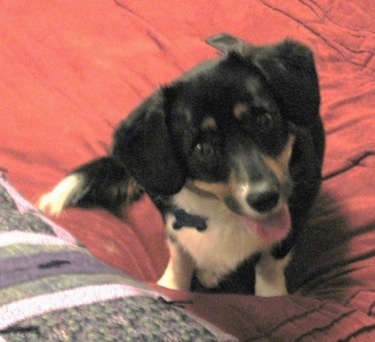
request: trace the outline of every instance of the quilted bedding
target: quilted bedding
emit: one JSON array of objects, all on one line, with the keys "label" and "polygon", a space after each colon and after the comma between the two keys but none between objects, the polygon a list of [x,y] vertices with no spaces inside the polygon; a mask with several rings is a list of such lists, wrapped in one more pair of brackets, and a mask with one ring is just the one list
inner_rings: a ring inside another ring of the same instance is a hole
[{"label": "quilted bedding", "polygon": [[[0,2],[0,167],[10,182],[28,201],[35,202],[42,193],[47,191],[71,169],[88,160],[104,155],[109,149],[113,127],[158,86],[168,82],[198,62],[216,56],[216,51],[203,42],[211,34],[227,32],[259,45],[274,42],[288,37],[302,41],[314,50],[322,93],[321,110],[327,134],[323,187],[308,224],[297,242],[295,257],[286,273],[291,296],[266,298],[222,294],[194,294],[167,291],[154,285],[169,258],[163,235],[162,219],[147,197],[132,207],[122,221],[101,210],[69,209],[58,219],[52,219],[66,229],[100,261],[91,263],[98,274],[108,267],[121,285],[130,275],[143,288],[143,281],[156,299],[166,294],[168,298],[184,302],[184,312],[193,314],[191,326],[201,319],[203,325],[198,328],[216,338],[254,341],[368,341],[375,337],[375,3],[361,0],[303,0],[201,1],[93,0],[88,2],[54,0],[26,2],[18,0]],[[22,340],[20,336],[10,334],[12,326],[0,325],[0,338]],[[109,340],[116,340],[114,329],[126,329],[126,325],[112,325],[105,334]],[[11,285],[0,268],[1,292]],[[42,309],[56,318],[60,313],[53,305]],[[83,317],[79,301],[69,307]],[[59,237],[68,243],[73,243],[68,232]],[[123,308],[135,306],[124,296]],[[69,270],[82,278],[82,269]],[[74,340],[67,328],[65,340]],[[210,332],[201,327],[217,327]],[[103,320],[97,320],[97,333]],[[56,288],[50,290],[57,294],[62,291]],[[0,299],[0,309],[7,309]],[[40,324],[37,316],[32,326]],[[2,210],[0,220],[6,220]]]}]

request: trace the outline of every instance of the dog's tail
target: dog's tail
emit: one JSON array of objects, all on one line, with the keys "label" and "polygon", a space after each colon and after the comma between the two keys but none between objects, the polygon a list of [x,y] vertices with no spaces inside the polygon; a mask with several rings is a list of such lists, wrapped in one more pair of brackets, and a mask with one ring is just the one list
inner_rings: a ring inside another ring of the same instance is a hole
[{"label": "dog's tail", "polygon": [[112,157],[103,157],[83,165],[70,173],[59,183],[55,187],[52,191],[42,196],[38,202],[38,208],[53,215],[58,215],[65,207],[103,208],[118,216],[122,217],[122,206],[128,205],[137,200],[143,195],[144,191],[134,178],[130,176],[124,165]]}]

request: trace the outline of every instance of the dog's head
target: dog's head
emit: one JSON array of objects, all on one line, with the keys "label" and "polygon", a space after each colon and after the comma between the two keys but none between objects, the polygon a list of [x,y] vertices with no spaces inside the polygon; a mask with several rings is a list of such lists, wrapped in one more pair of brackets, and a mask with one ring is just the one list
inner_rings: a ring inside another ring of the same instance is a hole
[{"label": "dog's head", "polygon": [[171,84],[160,89],[138,107],[131,117],[122,123],[116,133],[113,154],[124,163],[134,177],[150,194],[168,196],[179,192],[184,185],[207,196],[215,196],[223,200],[229,209],[238,214],[253,217],[267,215],[279,209],[286,203],[291,191],[292,183],[289,173],[289,163],[293,153],[295,137],[294,133],[295,127],[313,127],[319,119],[319,89],[312,54],[308,48],[296,42],[286,41],[276,45],[256,47],[237,40],[238,44],[223,57],[203,63],[190,71]]}]

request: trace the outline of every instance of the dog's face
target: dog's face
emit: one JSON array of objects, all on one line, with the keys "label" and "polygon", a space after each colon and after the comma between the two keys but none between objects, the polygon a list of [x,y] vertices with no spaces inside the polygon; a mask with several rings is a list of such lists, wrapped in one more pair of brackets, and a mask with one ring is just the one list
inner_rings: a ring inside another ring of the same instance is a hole
[{"label": "dog's face", "polygon": [[137,108],[131,117],[122,123],[115,134],[113,155],[124,163],[133,177],[153,196],[167,197],[178,193],[184,186],[205,196],[212,196],[222,200],[230,210],[251,220],[267,217],[268,223],[287,224],[289,219],[286,205],[292,186],[289,168],[295,149],[295,128],[310,130],[313,126],[319,126],[319,88],[312,55],[309,49],[298,43],[287,41],[276,45],[257,47],[243,44],[240,51],[232,51],[224,57],[201,64],[171,84],[157,91]]},{"label": "dog's face", "polygon": [[217,63],[211,63],[193,73],[186,76],[175,84],[163,90],[167,123],[173,144],[184,170],[187,186],[206,195],[211,195],[223,200],[230,209],[238,214],[252,216],[266,215],[279,209],[287,200],[291,187],[288,167],[294,140],[289,121],[283,117],[276,99],[266,80],[258,68],[245,62],[233,54]]}]

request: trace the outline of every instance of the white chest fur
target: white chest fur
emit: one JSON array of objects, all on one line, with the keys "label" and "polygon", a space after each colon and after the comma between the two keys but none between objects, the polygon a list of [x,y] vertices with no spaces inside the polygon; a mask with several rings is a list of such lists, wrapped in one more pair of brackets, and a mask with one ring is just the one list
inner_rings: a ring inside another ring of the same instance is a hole
[{"label": "white chest fur", "polygon": [[237,215],[228,209],[223,202],[215,198],[207,197],[203,197],[188,189],[184,188],[181,192],[174,196],[173,202],[177,207],[181,208],[189,214],[196,215],[206,218],[207,229],[203,231],[199,231],[192,227],[183,227],[177,230],[172,227],[176,220],[173,214],[166,215],[166,223],[168,232],[183,250],[189,254],[194,262],[198,277],[203,284],[208,287],[216,286],[219,281],[227,274],[236,269],[240,263],[255,253],[267,250],[271,247],[256,236],[251,228],[246,223],[243,217]]}]

